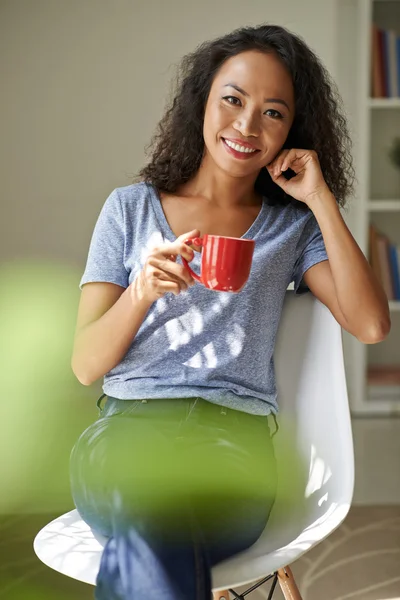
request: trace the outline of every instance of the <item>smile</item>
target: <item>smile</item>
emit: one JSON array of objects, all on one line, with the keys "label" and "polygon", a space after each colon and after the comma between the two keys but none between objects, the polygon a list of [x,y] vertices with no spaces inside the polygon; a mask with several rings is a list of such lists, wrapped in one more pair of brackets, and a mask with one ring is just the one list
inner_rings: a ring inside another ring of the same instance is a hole
[{"label": "smile", "polygon": [[255,149],[248,148],[222,138],[225,149],[232,155],[236,158],[243,159],[248,159],[253,155],[259,152],[259,150]]}]

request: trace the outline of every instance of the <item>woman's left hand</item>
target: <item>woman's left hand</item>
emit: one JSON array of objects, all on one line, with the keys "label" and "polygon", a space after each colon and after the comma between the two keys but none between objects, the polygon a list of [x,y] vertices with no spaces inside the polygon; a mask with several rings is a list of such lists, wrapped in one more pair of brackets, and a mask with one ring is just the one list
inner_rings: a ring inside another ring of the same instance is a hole
[{"label": "woman's left hand", "polygon": [[[309,206],[313,198],[330,191],[322,173],[317,154],[314,150],[290,149],[286,149],[281,151],[273,161],[266,167],[273,181],[283,189],[287,194]],[[288,181],[282,173],[290,168],[297,174]]]}]

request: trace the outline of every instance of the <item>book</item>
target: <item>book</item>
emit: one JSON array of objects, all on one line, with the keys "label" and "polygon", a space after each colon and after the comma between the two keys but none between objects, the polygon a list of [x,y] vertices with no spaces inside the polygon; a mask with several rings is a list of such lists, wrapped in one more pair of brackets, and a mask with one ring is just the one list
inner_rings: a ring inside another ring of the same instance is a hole
[{"label": "book", "polygon": [[397,32],[391,29],[382,29],[374,23],[371,26],[371,45],[370,68],[371,83],[370,88],[371,96],[375,98],[385,97],[390,98],[400,97],[400,37]]},{"label": "book", "polygon": [[378,32],[379,45],[380,55],[380,63],[382,75],[383,85],[383,97],[390,97],[389,80],[389,57],[388,36],[386,31],[379,29]]},{"label": "book", "polygon": [[377,237],[377,245],[378,249],[379,261],[381,271],[382,279],[382,284],[386,294],[388,300],[394,300],[393,280],[392,275],[389,254],[389,241],[387,237],[380,233]]},{"label": "book", "polygon": [[367,372],[367,381],[369,385],[374,386],[400,386],[400,364],[398,365],[369,365]]},{"label": "book", "polygon": [[398,88],[397,94],[400,98],[400,36],[397,36],[396,39],[397,59],[397,70],[398,76],[397,74]]},{"label": "book", "polygon": [[398,270],[399,280],[400,278],[400,246],[397,246],[397,260]]},{"label": "book", "polygon": [[391,244],[389,246],[389,251],[391,264],[391,268],[393,281],[394,299],[400,300],[400,276],[398,258],[398,249],[395,245]]},{"label": "book", "polygon": [[383,84],[381,63],[380,52],[379,32],[378,27],[374,24],[372,24],[371,41],[372,46],[371,57],[371,96],[377,98],[384,96],[384,84]]},{"label": "book", "polygon": [[379,281],[382,283],[382,275],[380,265],[378,248],[377,241],[378,234],[376,229],[374,225],[370,222],[369,231],[369,261]]},{"label": "book", "polygon": [[388,67],[389,89],[389,94],[392,98],[398,96],[398,88],[397,65],[397,52],[396,41],[397,37],[395,32],[392,30],[387,31],[388,58]]}]

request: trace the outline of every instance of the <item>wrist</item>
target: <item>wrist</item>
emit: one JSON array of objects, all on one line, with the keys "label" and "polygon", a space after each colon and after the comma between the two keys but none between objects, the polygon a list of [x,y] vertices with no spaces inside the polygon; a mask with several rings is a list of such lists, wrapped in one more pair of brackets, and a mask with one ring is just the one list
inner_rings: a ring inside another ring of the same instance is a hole
[{"label": "wrist", "polygon": [[145,288],[142,281],[141,273],[140,271],[129,287],[130,291],[130,297],[132,304],[137,305],[139,304],[143,309],[147,311],[153,303],[154,299],[148,297],[146,293]]},{"label": "wrist", "polygon": [[307,205],[314,214],[319,211],[327,209],[335,209],[339,211],[339,207],[338,206],[335,198],[331,191],[328,188],[319,192],[314,193],[307,201]]}]

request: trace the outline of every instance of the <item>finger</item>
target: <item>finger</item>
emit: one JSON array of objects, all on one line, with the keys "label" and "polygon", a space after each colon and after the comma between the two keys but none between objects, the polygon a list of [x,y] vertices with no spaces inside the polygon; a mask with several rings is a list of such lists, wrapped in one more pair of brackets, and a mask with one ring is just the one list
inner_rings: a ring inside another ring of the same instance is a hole
[{"label": "finger", "polygon": [[273,172],[281,167],[281,165],[284,160],[289,152],[289,149],[283,149],[285,150],[281,150],[271,163],[270,162],[267,166],[268,171]]},{"label": "finger", "polygon": [[304,165],[302,159],[300,158],[295,158],[295,159],[291,161],[289,165],[286,167],[282,167],[282,172],[285,171],[289,168],[297,174],[301,171]]},{"label": "finger", "polygon": [[308,161],[314,159],[312,158],[317,157],[316,153],[313,151],[298,149],[299,148],[290,150],[290,155],[285,159],[285,163],[287,163],[286,169],[290,168],[295,171],[298,172],[304,168]]},{"label": "finger", "polygon": [[160,279],[156,289],[157,289],[157,293],[161,296],[169,292],[173,293],[175,295],[179,295],[181,291],[181,290],[180,286],[176,283],[171,281],[162,280]]},{"label": "finger", "polygon": [[179,292],[183,289],[187,289],[186,284],[182,281],[176,280],[173,276],[169,276],[162,271],[156,269],[152,269],[147,278],[148,282],[151,287],[157,294],[161,295],[166,291],[179,291]]},{"label": "finger", "polygon": [[159,271],[157,276],[160,281],[170,281],[177,284],[182,291],[187,291],[188,287],[194,283],[187,282],[182,279],[180,279],[172,274],[166,273],[163,271]]},{"label": "finger", "polygon": [[197,237],[201,236],[200,235],[200,231],[197,229],[195,229],[191,231],[181,235],[177,238],[177,241],[184,242],[185,240]]},{"label": "finger", "polygon": [[151,257],[149,260],[149,264],[156,269],[165,273],[170,277],[172,275],[176,281],[184,281],[187,285],[191,285],[194,281],[191,275],[187,269],[183,266],[177,263],[165,258]]},{"label": "finger", "polygon": [[188,245],[184,243],[179,243],[179,245],[177,245],[177,253],[182,256],[189,262],[193,260],[194,256],[194,252],[193,248]]},{"label": "finger", "polygon": [[275,174],[279,175],[281,171],[282,172],[286,171],[296,159],[297,154],[297,150],[295,149],[290,149],[285,155],[280,162],[279,167],[279,171]]},{"label": "finger", "polygon": [[[180,255],[189,261],[193,260],[194,255],[194,251],[186,244],[179,238],[184,236],[180,236],[175,242],[169,243],[158,248],[154,250],[154,256],[161,256],[166,259],[173,261],[176,261],[176,257]],[[185,239],[189,239],[186,236]]]},{"label": "finger", "polygon": [[190,262],[194,258],[193,247],[198,250],[198,246],[193,246],[193,244],[190,246],[184,242],[188,241],[187,240],[196,238],[200,237],[200,230],[196,229],[182,235],[177,238],[177,241],[180,245],[179,255],[180,253],[184,258]]},{"label": "finger", "polygon": [[273,164],[271,163],[269,171],[270,175],[274,175],[275,178],[280,176],[280,174],[286,171],[290,168],[293,170],[295,170],[296,165],[299,165],[301,161],[301,156],[298,149],[291,149],[287,150],[283,153],[279,157]]},{"label": "finger", "polygon": [[297,159],[297,149],[290,149],[286,154],[279,162],[279,163],[275,168],[275,176],[277,176],[291,168]]}]

